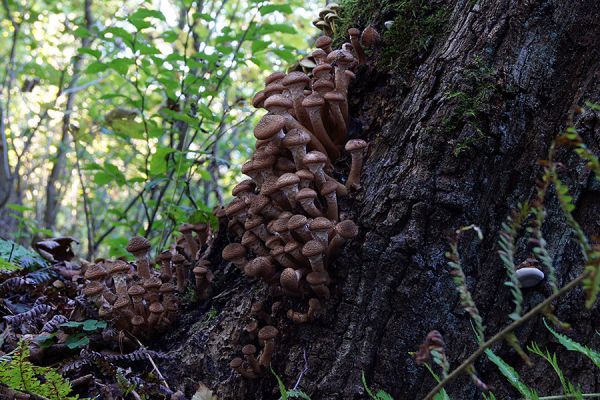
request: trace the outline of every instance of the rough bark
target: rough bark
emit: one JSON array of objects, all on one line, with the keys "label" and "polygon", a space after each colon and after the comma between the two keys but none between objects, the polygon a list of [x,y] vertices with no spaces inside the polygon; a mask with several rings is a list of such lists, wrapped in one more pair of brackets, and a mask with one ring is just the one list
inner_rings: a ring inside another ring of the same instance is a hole
[{"label": "rough bark", "polygon": [[[450,13],[443,34],[437,38],[428,55],[407,75],[360,69],[352,94],[351,112],[356,120],[353,134],[371,142],[362,181],[363,189],[343,202],[342,211],[360,225],[360,234],[334,263],[332,297],[321,320],[307,325],[294,325],[282,319],[273,367],[291,388],[305,366],[303,352],[307,355],[308,369],[299,386],[314,399],[365,399],[360,377],[363,370],[371,386],[388,391],[396,400],[421,398],[435,385],[432,377],[407,354],[416,350],[428,331],[438,329],[447,340],[449,361],[455,367],[477,347],[469,320],[459,304],[455,289],[446,268],[447,234],[462,225],[474,223],[482,228],[486,238],[481,243],[469,235],[460,243],[469,287],[482,313],[490,335],[507,324],[512,305],[509,290],[504,286],[505,272],[497,255],[498,230],[512,208],[532,195],[540,170],[537,161],[546,157],[552,138],[573,122],[593,151],[599,152],[600,128],[597,111],[575,112],[586,100],[599,101],[600,10],[594,1],[567,2],[556,0],[486,0],[478,2],[448,2]],[[164,366],[170,381],[191,393],[201,380],[223,399],[273,399],[276,383],[270,375],[258,380],[246,380],[228,370],[229,359],[242,353],[237,342],[252,300],[265,296],[260,284],[246,281],[231,267],[221,263],[213,306],[219,313],[213,321],[200,322],[208,305],[186,317],[167,345],[174,360]],[[576,200],[578,220],[589,235],[599,235],[600,185],[593,182],[583,164],[564,150],[558,154],[566,167],[563,172]],[[562,286],[582,270],[581,256],[560,213],[555,199],[550,195],[548,220],[544,229]],[[538,317],[516,332],[522,343],[534,341],[557,352],[568,377],[586,392],[600,391],[598,373],[588,361],[564,351],[551,338]],[[600,346],[598,306],[586,312],[580,288],[556,302],[556,315],[575,327],[569,336],[597,350]],[[494,349],[517,368],[526,382],[546,395],[560,394],[560,383],[548,366],[537,360],[534,368],[527,368],[504,343]],[[520,398],[490,363],[482,359],[475,365],[483,380],[494,387],[497,399]],[[482,398],[466,376],[448,387],[452,399]],[[526,307],[531,307],[550,293],[548,284],[524,291]],[[489,90],[482,104],[467,106],[480,90]],[[526,243],[519,243],[519,261],[528,256]],[[449,93],[467,93],[467,103]],[[339,171],[348,171],[347,160],[338,164]]]}]

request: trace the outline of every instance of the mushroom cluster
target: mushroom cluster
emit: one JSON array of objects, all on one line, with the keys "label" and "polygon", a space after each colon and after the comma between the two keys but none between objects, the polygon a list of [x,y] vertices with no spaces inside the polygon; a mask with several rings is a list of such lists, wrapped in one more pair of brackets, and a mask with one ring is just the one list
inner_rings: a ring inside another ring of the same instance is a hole
[{"label": "mushroom cluster", "polygon": [[[357,235],[359,228],[350,220],[339,220],[338,197],[359,188],[363,156],[368,143],[359,139],[347,140],[348,113],[347,88],[354,75],[352,71],[358,64],[355,54],[346,50],[332,50],[330,36],[320,36],[316,42],[317,49],[312,54],[316,64],[309,75],[298,70],[288,73],[276,72],[266,78],[264,90],[257,93],[253,101],[254,106],[268,111],[255,127],[256,150],[251,159],[243,164],[242,172],[251,178],[241,181],[233,190],[234,200],[223,210],[229,219],[228,228],[235,240],[223,249],[222,257],[237,266],[248,277],[261,279],[270,284],[271,295],[302,299],[309,298],[307,310],[302,312],[289,309],[287,315],[293,322],[302,323],[313,320],[321,308],[321,301],[328,299],[331,280],[327,265],[340,251],[345,243]],[[345,186],[333,177],[333,164],[344,150],[352,156],[351,168]]]},{"label": "mushroom cluster", "polygon": [[337,3],[329,3],[323,8],[319,11],[318,16],[312,23],[315,27],[322,31],[324,35],[331,36],[336,35],[336,23],[340,18],[338,14],[340,7]]},{"label": "mushroom cluster", "polygon": [[[275,340],[279,333],[278,329],[273,324],[275,316],[281,306],[281,302],[275,302],[271,307],[271,313],[267,313],[263,302],[257,301],[251,305],[249,320],[245,327],[243,334],[243,345],[241,349],[244,358],[238,357],[231,360],[230,367],[242,376],[248,378],[253,379],[258,378],[260,374],[269,368],[275,346]],[[257,343],[261,349],[257,355]]]},{"label": "mushroom cluster", "polygon": [[[185,224],[178,229],[183,235],[178,244],[170,250],[163,251],[152,261],[150,257],[151,244],[147,239],[139,236],[131,237],[126,250],[135,257],[135,263],[131,264],[123,260],[108,260],[100,259],[86,268],[85,275],[86,283],[82,292],[98,309],[99,316],[112,322],[116,328],[129,331],[135,335],[149,336],[165,330],[172,324],[178,313],[179,302],[177,294],[184,292],[190,282],[194,282],[200,299],[210,296],[210,284],[213,276],[207,260],[202,259],[202,250],[208,239],[210,233],[207,224]],[[155,264],[160,269],[154,269]]]}]

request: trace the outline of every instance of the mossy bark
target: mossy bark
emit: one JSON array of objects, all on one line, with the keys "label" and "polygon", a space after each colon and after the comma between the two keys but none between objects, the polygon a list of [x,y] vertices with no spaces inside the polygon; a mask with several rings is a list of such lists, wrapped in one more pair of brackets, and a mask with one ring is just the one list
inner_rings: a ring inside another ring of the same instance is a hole
[{"label": "mossy bark", "polygon": [[[396,400],[422,398],[434,384],[434,379],[410,357],[429,331],[437,328],[445,337],[450,363],[455,367],[477,347],[467,314],[462,310],[446,266],[447,234],[460,226],[474,223],[481,227],[486,238],[481,242],[468,235],[461,245],[467,281],[491,335],[507,324],[512,304],[504,270],[497,255],[498,231],[513,207],[532,196],[541,168],[537,161],[546,157],[552,138],[573,123],[592,150],[598,154],[600,138],[599,114],[593,111],[577,112],[588,101],[600,101],[600,11],[595,1],[529,0],[479,0],[432,2],[445,10],[445,20],[426,47],[400,68],[394,68],[394,57],[384,64],[380,56],[391,49],[379,48],[373,52],[369,66],[358,71],[355,85],[351,90],[352,136],[370,141],[360,191],[341,202],[341,213],[359,224],[361,232],[332,266],[332,296],[320,321],[298,326],[281,317],[273,367],[289,387],[294,386],[303,368],[308,367],[298,387],[317,400],[366,399],[360,377],[363,370],[371,387],[388,391]],[[212,320],[200,324],[205,308],[187,315],[166,345],[174,360],[163,365],[168,381],[190,394],[201,381],[223,399],[277,399],[275,379],[269,374],[258,380],[246,380],[231,372],[227,363],[241,352],[240,336],[252,299],[266,298],[262,285],[244,280],[236,269],[220,263],[213,304],[219,314]],[[589,235],[600,235],[600,185],[591,178],[588,170],[571,153],[560,151],[559,157],[566,167],[564,174],[577,204],[576,217]],[[535,342],[559,353],[559,362],[569,378],[585,392],[599,392],[598,370],[578,355],[564,351],[550,337],[539,317],[515,332],[522,343]],[[560,213],[556,200],[550,195],[548,220],[544,229],[562,286],[582,270],[581,256]],[[556,302],[555,314],[575,327],[569,336],[593,348],[600,349],[600,314],[597,306],[585,311],[583,293],[578,289]],[[535,367],[526,367],[512,349],[504,344],[493,349],[517,369],[525,381],[543,395],[560,394],[560,383],[547,364],[535,359]],[[475,366],[483,380],[495,388],[496,398],[510,399],[520,398],[491,363],[482,358]],[[361,25],[372,23],[382,32],[384,21],[395,18],[393,5],[401,2],[368,0],[363,7],[381,11],[360,19]],[[466,376],[447,388],[454,399],[478,399],[482,396]],[[524,291],[526,308],[538,303],[551,292],[547,283]],[[518,262],[530,255],[526,242],[518,242]],[[348,173],[349,158],[337,163],[340,174]],[[212,261],[219,263],[217,251]]]}]

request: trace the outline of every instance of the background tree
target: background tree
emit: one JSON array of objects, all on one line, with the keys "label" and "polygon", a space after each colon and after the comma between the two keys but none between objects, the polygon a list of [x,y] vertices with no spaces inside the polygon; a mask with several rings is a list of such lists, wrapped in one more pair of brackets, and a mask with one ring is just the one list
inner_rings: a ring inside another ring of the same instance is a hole
[{"label": "background tree", "polygon": [[[360,235],[334,264],[332,296],[322,321],[287,328],[278,344],[273,366],[290,388],[297,384],[315,399],[366,399],[361,383],[362,370],[371,386],[384,389],[398,399],[423,398],[435,383],[426,370],[418,365],[409,353],[416,350],[429,331],[437,328],[445,337],[448,359],[455,367],[478,346],[468,316],[461,307],[447,265],[448,235],[461,226],[476,223],[483,229],[484,240],[479,242],[474,234],[466,234],[460,242],[467,286],[473,293],[490,335],[506,325],[513,306],[497,244],[501,225],[520,202],[530,199],[543,172],[538,160],[547,159],[551,141],[569,126],[575,126],[595,154],[599,151],[598,109],[582,108],[587,101],[598,102],[598,46],[600,39],[598,8],[590,1],[571,3],[550,0],[524,1],[348,1],[342,2],[345,18],[338,31],[372,24],[384,34],[380,50],[370,56],[371,65],[358,71],[352,94],[353,136],[369,140],[370,149],[362,179],[362,190],[351,197],[341,211],[360,225]],[[242,329],[240,321],[253,299],[264,295],[259,289],[231,274],[212,304],[219,311],[218,317],[200,330],[196,324],[183,333],[175,332],[168,347],[177,362],[167,368],[173,380],[191,390],[198,379],[226,398],[272,399],[276,380],[267,378],[257,381],[231,377],[227,362],[237,353],[223,342]],[[556,157],[564,166],[560,173],[574,195],[575,217],[589,236],[600,234],[598,184],[583,163],[562,148]],[[549,195],[547,220],[543,230],[556,263],[558,284],[563,285],[582,271],[582,255],[571,234],[555,195]],[[555,303],[555,315],[574,326],[571,336],[592,348],[600,348],[598,305],[586,312],[580,287]],[[509,346],[501,343],[492,349],[516,366],[523,379],[542,393],[560,393],[560,384],[547,364],[537,363],[529,369]],[[563,354],[567,376],[587,393],[600,390],[592,364],[572,353]],[[482,380],[496,389],[496,398],[515,399],[522,397],[502,379],[495,365],[481,358],[475,365]],[[534,340],[552,351],[558,350],[539,317],[515,331],[523,344]],[[452,398],[469,399],[482,398],[466,374],[447,388]],[[548,284],[523,291],[526,310],[552,293]],[[517,262],[525,260],[533,249],[525,240],[517,242]],[[394,21],[390,29],[383,28],[386,21]],[[339,170],[348,171],[343,161]]]}]

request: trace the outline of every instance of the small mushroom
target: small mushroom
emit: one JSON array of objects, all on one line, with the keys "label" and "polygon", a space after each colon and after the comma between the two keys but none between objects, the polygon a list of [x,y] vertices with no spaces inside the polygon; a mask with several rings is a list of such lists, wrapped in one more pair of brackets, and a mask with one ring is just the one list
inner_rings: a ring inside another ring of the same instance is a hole
[{"label": "small mushroom", "polygon": [[169,250],[165,250],[159,254],[156,260],[160,265],[160,278],[162,282],[169,282],[172,278],[171,261],[172,255]]},{"label": "small mushroom", "polygon": [[148,318],[148,324],[150,327],[154,327],[158,322],[160,318],[160,317],[164,311],[164,309],[163,305],[159,302],[155,302],[151,304],[150,303],[149,310],[150,314]]},{"label": "small mushroom", "polygon": [[142,279],[146,279],[150,277],[150,262],[148,256],[151,246],[150,242],[146,238],[139,236],[133,236],[130,240],[126,249],[129,253],[133,254],[136,259],[136,265],[138,274]]},{"label": "small mushroom", "polygon": [[259,374],[260,374],[261,370],[260,364],[259,363],[255,356],[256,351],[256,347],[255,346],[251,344],[246,344],[248,345],[243,346],[242,351],[243,354],[250,367],[254,373]]},{"label": "small mushroom", "polygon": [[130,265],[126,262],[121,260],[117,260],[110,264],[109,274],[112,276],[115,288],[116,294],[119,296],[127,296],[127,284],[126,280],[127,274],[130,270]]},{"label": "small mushroom", "polygon": [[326,182],[326,178],[324,170],[325,165],[328,159],[324,153],[317,151],[309,151],[303,159],[303,163],[310,171],[314,176],[316,184],[319,188]]},{"label": "small mushroom", "polygon": [[262,328],[261,328],[258,334],[259,341],[264,344],[263,349],[260,355],[259,360],[259,364],[267,369],[270,365],[275,344],[275,339],[278,334],[278,330],[274,326],[268,325]]},{"label": "small mushroom", "polygon": [[324,262],[324,257],[323,257],[325,249],[324,245],[320,241],[316,240],[311,240],[304,245],[302,251],[303,256],[307,257],[311,265],[312,270],[317,272],[326,273]]},{"label": "small mushroom", "polygon": [[[255,234],[250,231],[246,231],[241,239],[241,245],[249,249],[256,255],[261,256],[265,256],[269,255],[269,250],[265,248],[261,241]],[[238,267],[243,269],[243,266]]]},{"label": "small mushroom", "polygon": [[283,146],[290,150],[295,163],[296,169],[301,170],[303,167],[303,159],[306,154],[306,147],[310,142],[310,135],[305,131],[295,128],[289,130],[285,137],[282,141]]},{"label": "small mushroom", "polygon": [[326,183],[322,185],[320,193],[326,199],[327,207],[326,215],[328,219],[332,221],[337,222],[338,218],[338,207],[336,189],[337,191],[337,184],[332,181],[326,181]]},{"label": "small mushroom", "polygon": [[313,239],[310,229],[308,227],[309,221],[307,217],[300,214],[296,214],[291,217],[288,221],[288,227],[289,231],[296,235],[297,239],[305,243]]},{"label": "small mushroom", "polygon": [[183,235],[184,238],[187,245],[187,249],[189,250],[188,257],[189,259],[193,259],[198,251],[199,247],[198,242],[193,238],[194,225],[186,223],[180,226],[179,230]]},{"label": "small mushroom", "polygon": [[237,357],[233,359],[232,359],[229,365],[232,369],[242,376],[246,378],[252,379],[256,379],[258,377],[257,376],[254,372],[246,370],[247,369],[243,367],[243,362],[242,358]]},{"label": "small mushroom", "polygon": [[352,139],[346,143],[345,148],[352,156],[352,160],[350,172],[345,186],[349,189],[356,189],[360,188],[360,178],[363,162],[363,154],[364,150],[367,146],[367,144],[364,140],[358,139]]},{"label": "small mushroom", "polygon": [[128,294],[131,296],[135,313],[145,318],[146,316],[146,311],[143,302],[143,295],[145,294],[145,290],[142,286],[138,285],[132,285],[128,290]]},{"label": "small mushroom", "polygon": [[257,318],[257,320],[266,324],[270,324],[272,321],[271,322],[271,317],[266,312],[264,309],[264,305],[261,301],[257,301],[252,304],[250,311],[250,314],[255,317]]},{"label": "small mushroom", "polygon": [[177,284],[177,291],[181,293],[181,292],[185,291],[186,283],[186,272],[185,267],[186,259],[182,254],[177,254],[171,258],[175,269]]},{"label": "small mushroom", "polygon": [[296,195],[298,192],[298,185],[300,182],[300,178],[296,174],[292,173],[285,173],[278,178],[276,183],[276,187],[283,192],[291,207],[294,208],[296,205]]},{"label": "small mushroom", "polygon": [[332,41],[331,37],[327,36],[320,36],[315,42],[315,46],[323,51],[327,54],[329,54],[332,50],[331,46],[332,42]]},{"label": "small mushroom", "polygon": [[327,257],[330,258],[336,256],[341,250],[344,244],[348,241],[357,236],[358,232],[358,228],[354,222],[350,220],[344,220],[335,225],[335,234],[328,246],[327,253]]},{"label": "small mushroom", "polygon": [[302,106],[302,102],[304,98],[303,90],[310,83],[310,79],[304,72],[294,71],[288,74],[281,82],[289,91],[292,99],[294,112],[300,123],[308,129],[311,129],[311,124],[308,116]]},{"label": "small mushroom", "polygon": [[305,98],[302,102],[302,105],[308,114],[313,128],[312,131],[318,139],[325,147],[330,157],[334,160],[339,157],[339,151],[329,136],[325,128],[321,114],[321,109],[324,105],[325,101],[321,95],[317,93],[313,93]]},{"label": "small mushroom", "polygon": [[317,199],[317,193],[313,190],[309,188],[304,188],[299,191],[296,196],[296,200],[300,203],[304,210],[313,218],[317,217],[321,217],[323,215],[320,210],[316,207],[315,202],[316,197]]},{"label": "small mushroom", "polygon": [[321,272],[317,272],[313,271],[306,276],[306,280],[315,294],[322,299],[328,299],[330,296],[330,292],[328,287],[326,286],[329,282],[329,276]]},{"label": "small mushroom", "polygon": [[309,222],[309,228],[314,238],[322,244],[325,249],[329,242],[329,232],[333,229],[334,225],[329,219],[322,217],[318,217]]},{"label": "small mushroom", "polygon": [[275,272],[274,268],[269,258],[265,257],[256,257],[247,263],[244,269],[245,274],[249,277],[259,277],[263,278],[267,282],[272,279]]},{"label": "small mushroom", "polygon": [[356,54],[357,55],[359,64],[364,64],[366,60],[365,54],[363,49],[360,43],[359,38],[360,34],[360,30],[356,28],[350,28],[348,31],[352,45]]},{"label": "small mushroom", "polygon": [[227,261],[232,262],[237,267],[243,271],[248,261],[246,258],[247,249],[243,245],[236,243],[230,243],[223,249],[222,254],[223,259]]},{"label": "small mushroom", "polygon": [[381,37],[378,31],[371,25],[364,29],[361,35],[361,44],[368,48],[372,48],[379,44]]}]

